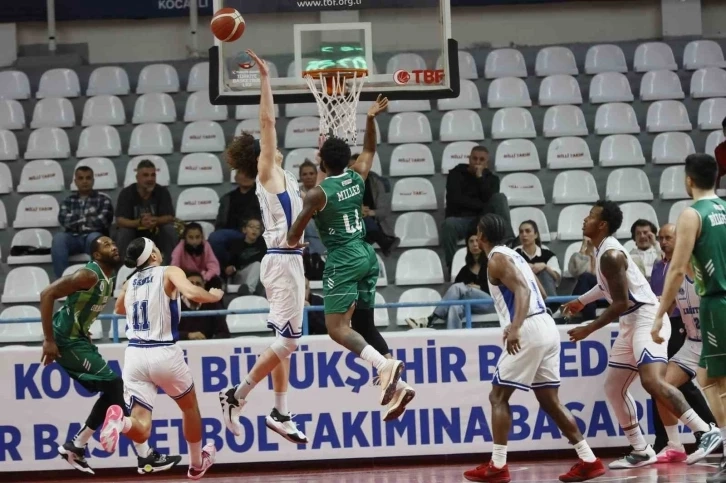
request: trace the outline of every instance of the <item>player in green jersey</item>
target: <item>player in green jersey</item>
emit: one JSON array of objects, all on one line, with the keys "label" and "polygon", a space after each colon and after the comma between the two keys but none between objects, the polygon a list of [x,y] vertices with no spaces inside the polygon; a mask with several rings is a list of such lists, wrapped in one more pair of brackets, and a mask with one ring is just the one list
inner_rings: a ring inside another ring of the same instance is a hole
[{"label": "player in green jersey", "polygon": [[[103,424],[107,409],[114,404],[124,405],[122,378],[110,368],[90,339],[90,328],[105,307],[114,290],[114,272],[121,262],[118,250],[112,239],[106,236],[100,236],[91,243],[91,261],[74,273],[60,278],[43,290],[40,300],[41,317],[44,336],[42,362],[47,365],[55,361],[75,380],[88,391],[101,393],[84,425],[74,439],[58,447],[59,454],[73,467],[82,472],[95,474],[85,458],[86,445],[97,429]],[[135,445],[138,457],[138,470],[140,474],[170,469],[181,461],[181,457],[161,455],[145,444]],[[53,310],[55,301],[66,297],[62,307],[54,315]]]},{"label": "player in green jersey", "polygon": [[[685,160],[686,190],[694,201],[691,207],[685,209],[678,218],[676,228],[677,235],[675,248],[670,263],[652,333],[655,338],[660,330],[658,323],[673,303],[686,273],[689,261],[693,269],[696,290],[701,299],[699,310],[699,319],[703,342],[699,367],[706,368],[706,374],[699,373],[699,384],[702,388],[719,426],[722,441],[726,441],[726,419],[722,397],[726,396],[726,203],[715,194],[718,169],[716,161],[712,156],[704,154],[691,154]],[[724,444],[724,455],[717,473],[708,478],[706,482],[726,482],[726,444]]]},{"label": "player in green jersey", "polygon": [[386,108],[388,100],[379,96],[368,112],[363,150],[354,164],[348,169],[351,153],[348,143],[342,139],[331,137],[324,142],[319,151],[321,170],[328,175],[318,186],[308,191],[304,199],[302,211],[288,231],[287,242],[290,247],[298,245],[306,226],[314,216],[321,240],[328,252],[323,275],[323,285],[326,327],[331,338],[373,365],[377,369],[382,390],[380,401],[381,405],[390,405],[384,419],[388,420],[400,416],[414,395],[413,390],[400,379],[404,366],[402,361],[386,358],[390,351],[374,324],[373,307],[375,300],[375,288],[379,273],[377,257],[371,246],[366,242],[362,211],[365,181],[371,168],[376,148],[375,116]]}]

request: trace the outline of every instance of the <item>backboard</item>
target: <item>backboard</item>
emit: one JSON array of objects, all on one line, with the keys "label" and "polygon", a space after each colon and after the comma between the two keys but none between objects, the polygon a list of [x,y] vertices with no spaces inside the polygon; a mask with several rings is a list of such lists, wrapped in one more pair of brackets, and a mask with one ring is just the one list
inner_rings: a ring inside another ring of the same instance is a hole
[{"label": "backboard", "polygon": [[[274,65],[271,81],[275,103],[314,103],[315,99],[303,77],[305,71],[345,68],[367,69],[367,76],[360,95],[360,101],[373,101],[381,92],[391,100],[406,100],[452,98],[459,96],[458,45],[451,37],[450,0],[214,0],[214,11],[228,6],[237,9],[246,19],[246,33],[236,42],[222,42],[216,39],[210,51],[210,101],[217,105],[246,105],[259,103],[259,72],[244,51],[251,48],[262,58]],[[270,45],[270,32],[255,32],[256,29],[274,29],[274,45]]]}]

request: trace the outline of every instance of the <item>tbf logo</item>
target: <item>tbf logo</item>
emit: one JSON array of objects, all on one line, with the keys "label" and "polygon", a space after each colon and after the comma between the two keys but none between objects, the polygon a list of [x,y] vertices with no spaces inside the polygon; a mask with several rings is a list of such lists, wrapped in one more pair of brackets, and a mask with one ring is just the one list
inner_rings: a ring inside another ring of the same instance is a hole
[{"label": "tbf logo", "polygon": [[443,83],[444,76],[444,72],[441,68],[436,70],[414,70],[410,72],[403,70],[399,70],[394,73],[394,82],[399,85],[405,85],[410,83],[432,85],[439,85]]}]

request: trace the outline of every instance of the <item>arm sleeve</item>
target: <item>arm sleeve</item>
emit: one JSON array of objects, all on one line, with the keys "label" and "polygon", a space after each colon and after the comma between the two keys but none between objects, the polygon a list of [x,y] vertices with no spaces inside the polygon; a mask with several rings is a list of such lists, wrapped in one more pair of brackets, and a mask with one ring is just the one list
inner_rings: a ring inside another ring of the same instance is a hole
[{"label": "arm sleeve", "polygon": [[111,199],[107,195],[103,195],[103,201],[101,207],[101,212],[99,218],[102,225],[102,229],[101,232],[108,233],[109,230],[113,222],[114,212],[114,208]]},{"label": "arm sleeve", "polygon": [[461,174],[456,171],[451,171],[447,177],[446,190],[447,205],[455,209],[459,207],[465,207],[474,210],[482,210],[484,207],[484,201],[476,198],[464,195],[461,190],[460,187],[462,183]]},{"label": "arm sleeve", "polygon": [[205,280],[208,281],[216,276],[220,276],[220,266],[218,261],[209,243],[205,241],[204,244],[205,249],[204,253],[206,264],[204,276]]},{"label": "arm sleeve", "polygon": [[603,298],[604,292],[599,285],[596,285],[586,293],[578,297],[578,299],[582,304],[587,305]]},{"label": "arm sleeve", "polygon": [[547,264],[548,267],[557,273],[561,276],[561,271],[559,263],[557,256],[553,253],[552,252],[552,256],[548,259]]},{"label": "arm sleeve", "polygon": [[568,270],[570,274],[574,279],[585,273],[589,271],[590,260],[589,256],[578,252],[574,252],[571,256],[568,262]]},{"label": "arm sleeve", "polygon": [[180,265],[181,261],[182,250],[184,250],[184,241],[180,241],[177,245],[172,252],[171,259],[171,265],[179,267],[185,269]]},{"label": "arm sleeve", "polygon": [[163,189],[161,190],[159,208],[159,213],[157,213],[157,216],[175,216],[175,211],[170,193],[166,187],[162,187]]},{"label": "arm sleeve", "polygon": [[73,213],[70,207],[70,197],[66,197],[61,204],[58,216],[58,221],[60,225],[67,231],[71,231],[72,221],[72,217]]},{"label": "arm sleeve", "polygon": [[454,283],[466,283],[464,284],[472,283],[470,275],[471,272],[469,271],[468,267],[464,266],[463,266],[458,273],[455,278]]},{"label": "arm sleeve", "polygon": [[479,197],[482,203],[488,202],[495,193],[499,193],[500,189],[500,181],[499,177],[495,174],[488,172],[486,177],[481,180],[480,186]]},{"label": "arm sleeve", "polygon": [[220,204],[215,222],[215,229],[218,230],[226,228],[227,220],[227,212],[229,204],[229,201],[231,197],[230,193],[226,193],[220,200]]}]

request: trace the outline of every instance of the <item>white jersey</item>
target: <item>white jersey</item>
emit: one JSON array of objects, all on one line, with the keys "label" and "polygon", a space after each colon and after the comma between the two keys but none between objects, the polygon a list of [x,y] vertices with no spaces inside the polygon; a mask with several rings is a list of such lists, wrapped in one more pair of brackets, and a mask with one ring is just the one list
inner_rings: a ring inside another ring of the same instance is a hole
[{"label": "white jersey", "polygon": [[[501,246],[497,246],[489,253],[489,260],[496,253],[502,254],[511,258],[517,268],[523,276],[531,290],[531,294],[529,298],[529,306],[527,317],[545,313],[546,309],[545,303],[539,290],[536,277],[528,263],[523,257],[513,250],[507,247]],[[499,317],[502,327],[509,325],[514,317],[515,306],[514,301],[514,294],[504,284],[495,285],[489,280],[489,291],[494,301],[495,308]]]},{"label": "white jersey", "polygon": [[695,341],[701,341],[700,323],[699,316],[700,297],[696,293],[694,282],[686,275],[682,284],[676,297],[676,304],[680,312],[681,317],[685,327],[688,338]]},{"label": "white jersey", "polygon": [[181,310],[179,295],[174,300],[167,296],[164,289],[164,273],[167,267],[163,266],[153,266],[141,270],[136,273],[128,280],[125,296],[125,305],[127,321],[127,328],[126,333],[130,346],[139,345],[147,346],[166,345],[174,344],[178,339],[178,330]]},{"label": "white jersey", "polygon": [[[269,253],[275,253],[275,249],[289,249],[287,242],[288,231],[302,210],[303,204],[298,182],[293,174],[283,169],[285,181],[285,191],[278,194],[272,194],[265,190],[258,178],[256,180],[256,193],[259,200],[264,228],[263,237],[266,243]],[[301,236],[300,242],[304,241]]]}]

